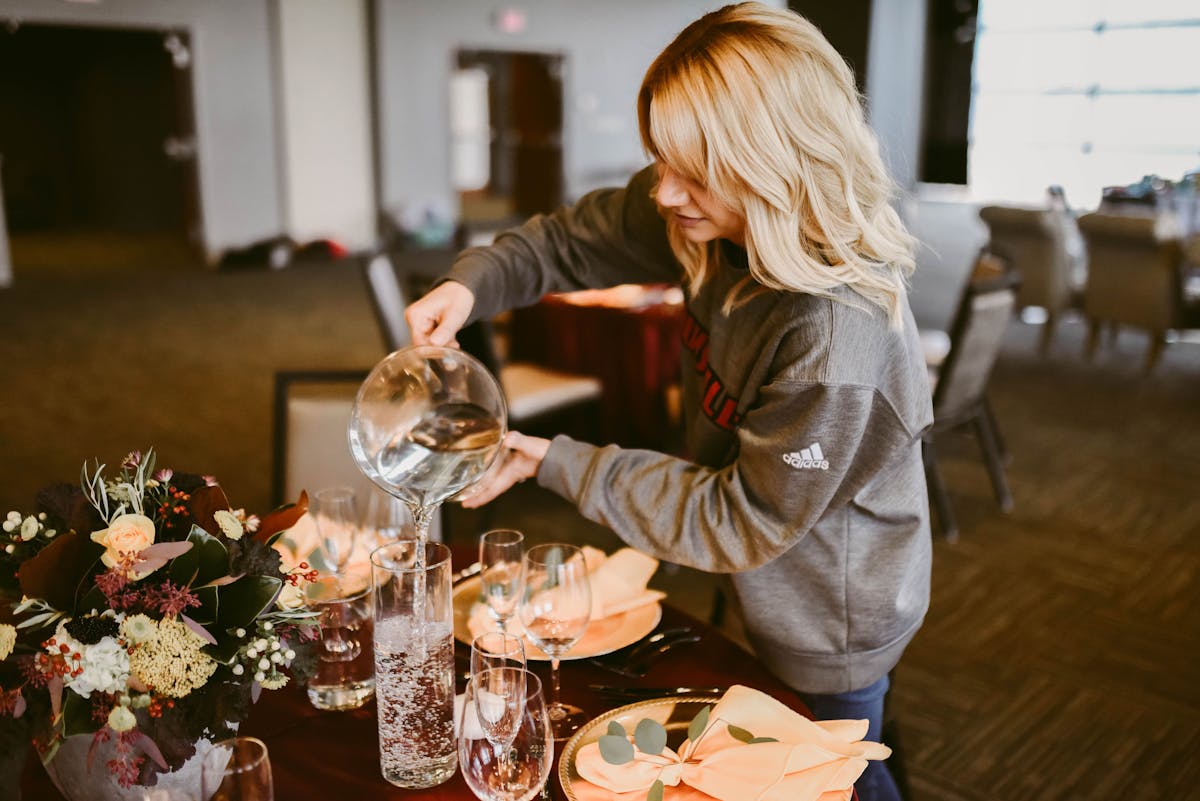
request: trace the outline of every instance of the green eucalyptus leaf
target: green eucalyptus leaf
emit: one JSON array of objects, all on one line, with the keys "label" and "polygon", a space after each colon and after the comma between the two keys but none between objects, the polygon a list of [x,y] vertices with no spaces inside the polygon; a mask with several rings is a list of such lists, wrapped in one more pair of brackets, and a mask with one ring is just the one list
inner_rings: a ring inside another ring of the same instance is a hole
[{"label": "green eucalyptus leaf", "polygon": [[626,737],[627,733],[624,727],[617,721],[614,720],[609,722],[606,733],[615,736]]},{"label": "green eucalyptus leaf", "polygon": [[230,665],[243,644],[245,640],[229,635],[217,636],[217,646],[210,645],[205,647],[204,651],[219,664]]},{"label": "green eucalyptus leaf", "polygon": [[748,742],[751,744],[760,743],[775,742],[779,742],[778,738],[768,737],[754,737]]},{"label": "green eucalyptus leaf", "polygon": [[269,547],[272,546],[280,539],[285,535],[287,530],[280,530],[271,535],[266,541],[266,545]]},{"label": "green eucalyptus leaf", "polygon": [[642,720],[637,724],[634,736],[637,747],[644,753],[652,755],[657,755],[661,753],[667,743],[667,731],[659,722],[648,718]]},{"label": "green eucalyptus leaf", "polygon": [[694,742],[697,740],[707,727],[710,713],[712,708],[711,705],[705,705],[688,726],[688,739]]},{"label": "green eucalyptus leaf", "polygon": [[747,730],[730,724],[727,726],[730,736],[744,743],[750,743],[755,737]]},{"label": "green eucalyptus leaf", "polygon": [[647,795],[647,801],[662,801],[664,794],[664,783],[660,780],[656,780],[649,789]]},{"label": "green eucalyptus leaf", "polygon": [[633,745],[626,737],[608,734],[600,737],[598,741],[599,750],[603,759],[608,763],[614,765],[621,765],[626,764],[634,759],[634,750]]}]

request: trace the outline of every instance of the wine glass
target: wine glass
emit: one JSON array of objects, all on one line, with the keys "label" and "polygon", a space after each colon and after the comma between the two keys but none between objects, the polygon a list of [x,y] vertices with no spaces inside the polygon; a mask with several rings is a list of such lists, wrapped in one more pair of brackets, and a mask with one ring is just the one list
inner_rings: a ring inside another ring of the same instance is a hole
[{"label": "wine glass", "polygon": [[505,631],[508,619],[515,613],[522,589],[522,579],[523,533],[514,530],[500,529],[486,532],[480,537],[479,558],[482,569],[480,576],[483,596],[501,632]]},{"label": "wine glass", "polygon": [[360,469],[379,486],[404,502],[412,513],[419,543],[426,542],[434,511],[447,498],[480,479],[500,451],[506,428],[507,411],[501,386],[484,365],[470,355],[449,347],[424,346],[401,349],[386,357],[374,367],[356,394],[348,430],[351,453]]},{"label": "wine glass", "polygon": [[273,801],[273,778],[266,744],[254,737],[239,736],[214,743],[212,749],[204,758],[201,768],[201,798],[213,801]]},{"label": "wine glass", "polygon": [[378,544],[396,541],[404,537],[411,527],[411,516],[402,501],[390,494],[379,490],[373,490],[368,496],[362,520],[363,533],[372,535]]},{"label": "wine glass", "polygon": [[346,486],[325,487],[314,492],[310,508],[318,533],[319,548],[328,567],[339,577],[345,573],[355,547],[359,526],[359,520],[356,509],[356,496],[353,488]]},{"label": "wine glass", "polygon": [[[468,786],[480,801],[529,801],[540,793],[549,776],[553,759],[553,735],[550,728],[549,714],[539,678],[530,671],[521,671],[524,675],[524,699],[511,738],[503,749],[494,748],[482,725],[469,726],[466,713],[458,738],[459,765]],[[474,704],[479,685],[473,680],[467,686],[467,704]]]},{"label": "wine glass", "polygon": [[591,595],[586,566],[581,550],[573,544],[550,543],[532,547],[524,556],[525,585],[519,612],[526,636],[551,659],[551,702],[547,708],[555,740],[566,739],[588,719],[581,708],[560,703],[559,661],[575,644],[586,630],[591,611]]},{"label": "wine glass", "polygon": [[526,657],[522,638],[500,631],[483,632],[474,638],[471,645],[470,672],[472,676],[485,670],[503,667],[526,667]]}]

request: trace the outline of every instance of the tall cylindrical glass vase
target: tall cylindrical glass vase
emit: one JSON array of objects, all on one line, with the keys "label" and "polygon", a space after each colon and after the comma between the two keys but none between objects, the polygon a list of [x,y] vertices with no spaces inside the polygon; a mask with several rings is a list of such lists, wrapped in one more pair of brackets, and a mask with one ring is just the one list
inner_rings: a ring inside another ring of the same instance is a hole
[{"label": "tall cylindrical glass vase", "polygon": [[403,788],[427,788],[443,783],[455,773],[457,764],[453,725],[454,685],[453,624],[450,550],[443,544],[404,540],[377,548],[371,555],[375,620],[374,637],[377,710],[381,771],[386,781]]}]

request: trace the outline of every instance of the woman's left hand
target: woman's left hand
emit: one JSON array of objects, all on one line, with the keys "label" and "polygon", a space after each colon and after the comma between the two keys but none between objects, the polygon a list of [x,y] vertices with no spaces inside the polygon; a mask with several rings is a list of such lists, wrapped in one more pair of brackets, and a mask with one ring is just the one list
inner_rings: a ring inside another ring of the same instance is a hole
[{"label": "woman's left hand", "polygon": [[550,440],[538,437],[527,436],[512,430],[504,439],[504,451],[497,458],[498,466],[494,465],[477,484],[467,489],[460,497],[464,508],[477,508],[489,502],[516,484],[535,476],[550,446]]}]

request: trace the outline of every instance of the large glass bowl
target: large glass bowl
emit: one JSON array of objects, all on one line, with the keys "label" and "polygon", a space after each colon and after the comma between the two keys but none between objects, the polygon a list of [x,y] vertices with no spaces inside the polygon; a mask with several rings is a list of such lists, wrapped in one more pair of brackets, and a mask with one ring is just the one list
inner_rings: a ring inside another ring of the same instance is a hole
[{"label": "large glass bowl", "polygon": [[406,503],[414,512],[431,508],[478,480],[500,452],[507,425],[506,402],[498,381],[479,360],[457,349],[434,346],[405,347],[389,355],[375,366],[357,392],[348,429],[350,449],[356,464],[371,480]]}]

